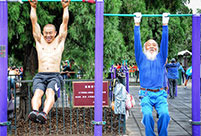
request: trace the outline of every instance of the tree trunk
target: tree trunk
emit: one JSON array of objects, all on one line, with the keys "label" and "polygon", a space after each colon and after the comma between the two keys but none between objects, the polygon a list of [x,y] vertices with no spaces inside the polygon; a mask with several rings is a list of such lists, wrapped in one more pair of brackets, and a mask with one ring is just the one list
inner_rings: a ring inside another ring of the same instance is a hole
[{"label": "tree trunk", "polygon": [[[36,71],[38,66],[37,53],[35,47],[34,48],[31,44],[30,46],[25,46],[23,66],[23,80],[26,79],[28,78],[26,77],[30,77],[32,78],[27,80],[31,80],[35,74]],[[32,83],[28,85],[28,83],[23,83],[20,92],[20,99],[19,114],[18,119],[22,118],[27,119],[27,117],[31,109],[31,101],[32,93],[31,86],[33,85]],[[29,96],[28,94],[30,94],[30,98]],[[27,91],[29,90],[30,92]]]}]

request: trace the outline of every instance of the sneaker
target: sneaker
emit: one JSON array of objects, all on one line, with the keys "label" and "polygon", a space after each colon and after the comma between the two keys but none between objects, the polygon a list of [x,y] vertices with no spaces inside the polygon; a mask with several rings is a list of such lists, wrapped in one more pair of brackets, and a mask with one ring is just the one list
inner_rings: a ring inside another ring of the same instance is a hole
[{"label": "sneaker", "polygon": [[38,123],[37,117],[39,113],[37,110],[34,110],[30,112],[28,116],[28,119],[36,123]]},{"label": "sneaker", "polygon": [[47,114],[44,112],[40,112],[37,117],[37,118],[39,122],[39,123],[44,124],[46,123],[47,119]]},{"label": "sneaker", "polygon": [[157,112],[156,117],[157,118],[159,118],[159,114]]},{"label": "sneaker", "polygon": [[169,99],[173,99],[174,98],[170,96]]}]

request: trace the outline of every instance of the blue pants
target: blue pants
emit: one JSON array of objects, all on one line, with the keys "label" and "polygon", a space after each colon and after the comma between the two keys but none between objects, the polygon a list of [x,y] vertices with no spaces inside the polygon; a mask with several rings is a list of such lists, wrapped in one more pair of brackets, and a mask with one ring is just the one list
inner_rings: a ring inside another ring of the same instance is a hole
[{"label": "blue pants", "polygon": [[139,95],[141,99],[141,110],[143,114],[142,124],[143,123],[145,127],[145,132],[146,136],[156,136],[154,132],[154,120],[152,115],[153,107],[155,108],[159,116],[159,118],[157,124],[158,132],[159,136],[167,136],[168,134],[168,133],[167,129],[170,118],[168,110],[167,95],[167,94],[164,90],[157,92],[153,92],[140,90],[139,93]]},{"label": "blue pants", "polygon": [[170,97],[174,97],[176,93],[177,83],[177,79],[168,79],[169,85],[169,93]]}]

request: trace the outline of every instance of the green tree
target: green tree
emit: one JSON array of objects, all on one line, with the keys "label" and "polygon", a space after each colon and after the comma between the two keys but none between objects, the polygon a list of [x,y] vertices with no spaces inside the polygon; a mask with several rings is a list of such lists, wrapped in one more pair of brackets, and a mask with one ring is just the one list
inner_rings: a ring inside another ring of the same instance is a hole
[{"label": "green tree", "polygon": [[[168,12],[172,14],[179,14],[177,13],[188,14],[192,12],[183,4],[186,2],[186,0],[179,0],[175,1],[169,0],[168,1],[164,0],[146,0],[142,1],[134,0],[128,0],[123,2],[121,10],[121,13],[126,13],[131,14],[135,12],[140,12],[143,14],[161,14],[165,12]],[[189,17],[171,17],[169,23],[169,58],[176,57],[179,51],[187,49],[191,51],[191,24],[192,26],[191,20],[193,20]],[[141,39],[142,43],[145,43],[149,38],[155,39],[159,44],[161,40],[162,28],[162,18],[142,17],[141,26]],[[121,18],[121,20],[120,27],[122,34],[123,32],[125,44],[127,45],[129,50],[127,50],[129,56],[128,60],[130,60],[130,64],[131,63],[135,62],[134,53],[134,41],[133,34],[134,22],[133,18],[125,18],[127,17]]]},{"label": "green tree", "polygon": [[[68,29],[68,34],[63,55],[63,60],[70,59],[74,59],[77,65],[83,67],[84,71],[86,71],[85,78],[94,78],[94,64],[95,32],[95,4],[81,3],[71,2],[69,9],[70,13],[70,17]],[[29,75],[33,76],[37,69],[37,60],[33,37],[31,31],[32,31],[31,24],[29,17],[29,13],[30,7],[28,3],[22,5],[13,3],[9,5],[9,54],[14,54],[15,58],[23,62],[24,67],[28,69]],[[108,69],[112,60],[115,62],[120,62],[123,60],[127,60],[131,63],[135,62],[133,30],[134,26],[133,18],[129,17],[104,17],[104,64],[106,69]],[[129,13],[131,14],[138,11],[144,14],[161,14],[164,12],[169,12],[173,14],[180,13],[190,13],[187,7],[183,4],[184,0],[174,1],[158,1],[160,0],[153,1],[143,0],[145,1],[131,0],[124,1],[120,0],[113,0],[112,3],[109,1],[105,1],[104,10],[105,13]],[[178,18],[170,18],[169,27],[169,58],[174,57],[180,51],[186,49],[191,50],[191,17],[184,17]],[[58,31],[62,18],[62,10],[60,2],[53,3],[39,3],[37,10],[39,23],[42,27],[48,23],[54,23]],[[144,43],[147,39],[152,38],[156,40],[159,44],[161,39],[161,32],[162,18],[144,18],[143,16],[141,26],[142,43]]]},{"label": "green tree", "polygon": [[[75,2],[71,2],[69,9],[70,17],[68,27],[68,35],[66,41],[62,60],[70,59],[74,59],[77,65],[84,68],[85,74],[85,78],[90,79],[94,79],[95,31],[95,4]],[[18,3],[8,3],[9,25],[9,32],[8,36],[9,40],[9,57],[10,59],[9,64],[22,64],[24,69],[24,79],[31,79],[37,71],[37,53],[35,47],[35,43],[32,34],[32,27],[29,15],[30,11],[30,6],[27,2],[22,5]],[[104,17],[104,64],[106,71],[110,66],[112,61],[116,62],[120,62],[123,60],[128,60],[129,64],[135,62],[134,49],[134,32],[133,34],[134,22],[132,17]],[[120,0],[105,1],[104,7],[105,13],[126,13],[131,14],[135,12],[140,12],[143,14],[161,14],[165,12],[170,12],[171,14],[184,13],[192,13],[184,4],[188,0],[179,0],[175,1],[171,0],[144,0],[140,1],[136,0],[128,0],[124,1]],[[185,49],[191,50],[191,17],[171,17],[169,23],[169,58],[176,57],[178,52]],[[62,7],[60,2],[39,2],[37,8],[38,21],[42,29],[44,25],[50,23],[55,24],[57,31],[62,21]],[[141,39],[143,43],[150,38],[154,39],[160,44],[162,29],[162,18],[149,18],[143,17],[141,24]],[[21,103],[23,109],[22,113],[27,113],[26,102],[27,89],[23,87],[22,92],[24,96]],[[16,63],[12,61],[19,61]]]}]

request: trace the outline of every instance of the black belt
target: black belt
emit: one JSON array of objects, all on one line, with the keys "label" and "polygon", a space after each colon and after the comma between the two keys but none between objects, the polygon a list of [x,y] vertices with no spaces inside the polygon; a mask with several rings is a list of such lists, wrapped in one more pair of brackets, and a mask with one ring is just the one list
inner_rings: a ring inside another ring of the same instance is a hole
[{"label": "black belt", "polygon": [[152,92],[160,92],[158,91],[163,90],[163,88],[157,89],[152,89],[140,88],[140,90],[146,90]]}]

